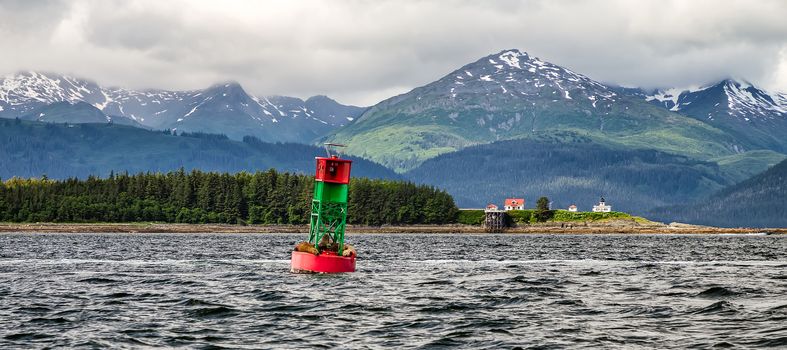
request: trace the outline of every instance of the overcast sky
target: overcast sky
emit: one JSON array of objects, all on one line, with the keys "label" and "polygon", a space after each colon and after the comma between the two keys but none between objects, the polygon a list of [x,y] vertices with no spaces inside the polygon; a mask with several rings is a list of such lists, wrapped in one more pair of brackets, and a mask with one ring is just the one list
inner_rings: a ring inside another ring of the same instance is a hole
[{"label": "overcast sky", "polygon": [[50,1],[0,0],[0,75],[23,70],[37,70],[71,74],[107,85],[137,88],[194,89],[229,80],[237,80],[251,93],[259,95],[277,94],[304,97],[323,93],[347,104],[368,105],[435,80],[469,62],[503,49],[516,48],[601,81],[630,86],[657,87],[699,85],[730,76],[744,78],[769,90],[787,91],[787,1],[660,0],[656,1],[478,1],[337,0],[333,1],[162,1]]}]

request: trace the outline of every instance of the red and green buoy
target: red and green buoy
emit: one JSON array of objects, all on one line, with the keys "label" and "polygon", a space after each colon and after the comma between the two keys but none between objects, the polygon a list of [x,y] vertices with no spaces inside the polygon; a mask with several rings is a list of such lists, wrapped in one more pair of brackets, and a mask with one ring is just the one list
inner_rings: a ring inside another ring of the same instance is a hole
[{"label": "red and green buoy", "polygon": [[343,159],[331,152],[331,147],[343,147],[345,145],[326,143],[327,157],[316,157],[316,169],[313,196],[311,203],[310,228],[308,246],[314,247],[309,252],[296,249],[292,252],[291,270],[295,272],[334,273],[355,272],[355,251],[344,244],[344,238],[347,215],[348,188],[352,161],[347,159]]}]

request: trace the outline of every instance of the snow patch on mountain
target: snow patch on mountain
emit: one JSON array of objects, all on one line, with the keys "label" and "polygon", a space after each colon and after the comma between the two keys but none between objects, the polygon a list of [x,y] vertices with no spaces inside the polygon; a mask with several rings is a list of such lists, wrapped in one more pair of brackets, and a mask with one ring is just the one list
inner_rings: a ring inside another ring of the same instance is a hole
[{"label": "snow patch on mountain", "polygon": [[752,112],[758,114],[765,115],[769,112],[780,113],[787,113],[787,104],[779,104],[779,99],[775,99],[764,91],[756,88],[747,82],[729,82],[724,85],[724,90],[728,98],[728,106],[731,111],[735,111]]},{"label": "snow patch on mountain", "polygon": [[515,67],[516,68],[521,69],[521,67],[519,63],[519,52],[509,51],[503,53],[499,56],[501,60],[507,64],[511,67]]},{"label": "snow patch on mountain", "polygon": [[670,89],[657,91],[650,95],[646,96],[646,101],[656,101],[661,102],[664,106],[672,111],[678,111],[680,106],[678,102],[680,96],[682,92],[687,91],[686,89],[681,89],[674,88]]}]

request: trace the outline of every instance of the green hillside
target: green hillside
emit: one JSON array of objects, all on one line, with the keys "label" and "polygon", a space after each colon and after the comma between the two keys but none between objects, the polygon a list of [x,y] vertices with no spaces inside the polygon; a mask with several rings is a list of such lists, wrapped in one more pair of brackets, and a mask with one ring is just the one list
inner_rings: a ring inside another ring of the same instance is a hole
[{"label": "green hillside", "polygon": [[758,150],[710,159],[711,161],[716,162],[727,176],[729,178],[735,182],[739,182],[747,179],[779,163],[787,158],[787,155],[768,150]]}]

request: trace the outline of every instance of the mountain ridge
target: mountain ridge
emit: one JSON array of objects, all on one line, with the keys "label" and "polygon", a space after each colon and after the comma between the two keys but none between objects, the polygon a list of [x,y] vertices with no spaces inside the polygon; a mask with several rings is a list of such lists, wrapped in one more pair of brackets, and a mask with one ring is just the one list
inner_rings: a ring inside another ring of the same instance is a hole
[{"label": "mountain ridge", "polygon": [[[90,80],[74,78],[67,75],[29,71],[0,78],[0,117],[11,118],[23,116],[45,105],[61,102],[85,102],[95,107],[115,122],[121,122],[120,118],[126,118],[132,121],[125,124],[139,124],[154,129],[170,129],[227,134],[231,138],[241,140],[243,136],[250,135],[273,141],[310,143],[330,130],[348,123],[364,111],[363,107],[343,105],[327,97],[313,96],[305,100],[283,96],[254,96],[247,93],[239,83],[230,81],[214,84],[202,90],[173,91],[152,89],[146,90],[134,90],[115,87],[104,87]],[[288,104],[276,104],[270,100],[286,99]]]},{"label": "mountain ridge", "polygon": [[[624,145],[636,148],[655,148],[663,151],[706,159],[741,152],[752,146],[747,140],[738,140],[728,133],[702,122],[648,103],[639,97],[619,93],[614,87],[605,85],[569,69],[547,62],[518,50],[504,50],[498,53],[483,57],[449,73],[436,81],[383,101],[371,107],[352,124],[335,130],[328,136],[328,140],[349,144],[348,152],[378,161],[401,172],[414,168],[426,159],[471,145],[509,139],[539,137],[538,134],[562,131],[581,134],[602,143]],[[380,144],[370,146],[373,140]]]},{"label": "mountain ridge", "polygon": [[664,108],[698,120],[731,134],[737,139],[748,140],[749,148],[740,151],[758,149],[767,149],[787,154],[787,140],[784,136],[787,132],[787,95],[776,92],[768,92],[755,86],[747,81],[728,78],[714,83],[694,88],[657,90],[649,92],[639,89],[625,89],[627,93]]}]

